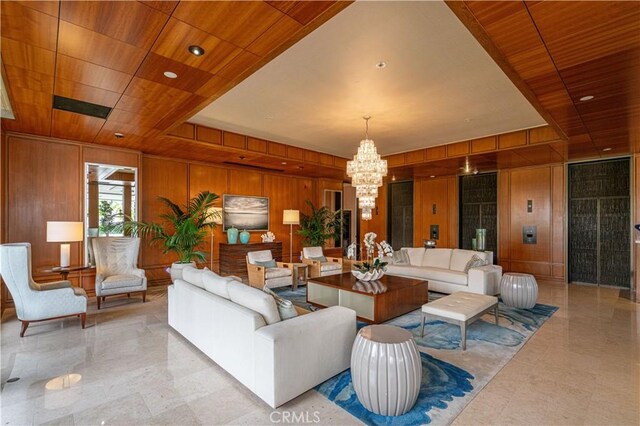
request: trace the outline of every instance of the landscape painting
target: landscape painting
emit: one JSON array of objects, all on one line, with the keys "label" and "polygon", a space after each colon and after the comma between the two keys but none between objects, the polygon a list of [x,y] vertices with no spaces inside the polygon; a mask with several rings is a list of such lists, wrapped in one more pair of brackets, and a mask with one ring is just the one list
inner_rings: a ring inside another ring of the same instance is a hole
[{"label": "landscape painting", "polygon": [[239,195],[225,195],[223,197],[223,225],[225,232],[229,227],[234,227],[241,231],[243,230],[252,231],[265,231],[269,230],[269,201],[268,197],[243,196]]}]

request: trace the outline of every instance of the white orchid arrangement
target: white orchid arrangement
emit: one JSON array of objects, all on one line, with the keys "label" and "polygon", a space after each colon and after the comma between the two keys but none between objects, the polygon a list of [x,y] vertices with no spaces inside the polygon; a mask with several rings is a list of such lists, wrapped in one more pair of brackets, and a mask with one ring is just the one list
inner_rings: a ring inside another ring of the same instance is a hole
[{"label": "white orchid arrangement", "polygon": [[[377,236],[374,232],[370,232],[364,235],[364,246],[367,257],[367,262],[363,262],[362,264],[357,264],[353,267],[362,272],[366,272],[374,270],[385,269],[388,262],[383,262],[384,256],[389,256],[393,254],[393,249],[391,245],[384,240],[380,243],[376,243],[375,240]],[[348,258],[351,255],[355,256],[355,242],[349,246],[347,254]],[[374,260],[374,255],[376,247],[378,251],[378,257]]]},{"label": "white orchid arrangement", "polygon": [[355,242],[354,242],[348,246],[347,249],[347,258],[350,259],[356,259],[357,255],[357,246]]},{"label": "white orchid arrangement", "polygon": [[270,231],[269,231],[266,233],[261,235],[262,242],[265,243],[269,243],[274,241],[275,239],[275,235]]}]

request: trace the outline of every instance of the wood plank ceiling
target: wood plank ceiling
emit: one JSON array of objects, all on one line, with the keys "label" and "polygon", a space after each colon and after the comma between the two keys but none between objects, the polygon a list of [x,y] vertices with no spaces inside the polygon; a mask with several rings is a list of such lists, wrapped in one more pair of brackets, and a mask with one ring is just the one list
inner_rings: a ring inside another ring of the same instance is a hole
[{"label": "wood plank ceiling", "polygon": [[[300,1],[182,1],[3,1],[1,5],[2,61],[16,120],[2,120],[2,128],[6,130],[130,148],[157,155],[173,155],[188,152],[206,161],[211,155],[204,147],[165,137],[165,132],[174,128],[347,6],[349,2],[319,1],[310,2]],[[106,120],[51,108],[53,94],[114,108]],[[198,45],[205,49],[205,55],[196,57],[187,50],[190,45]],[[162,75],[166,70],[176,73],[179,78],[171,79]],[[121,139],[114,138],[115,131],[127,136]]]},{"label": "wood plank ceiling", "polygon": [[[563,2],[549,1],[473,1],[453,2],[447,4],[526,95],[533,96],[532,103],[541,107],[543,116],[568,138],[563,154],[568,160],[575,159],[619,155],[640,152],[640,2],[634,1]],[[592,100],[580,101],[584,96],[593,96]]]}]

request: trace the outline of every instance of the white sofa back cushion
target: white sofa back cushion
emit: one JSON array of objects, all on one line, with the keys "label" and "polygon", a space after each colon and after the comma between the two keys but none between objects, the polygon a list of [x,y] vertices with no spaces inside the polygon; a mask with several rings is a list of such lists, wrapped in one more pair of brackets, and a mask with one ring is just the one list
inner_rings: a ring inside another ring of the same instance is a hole
[{"label": "white sofa back cushion", "polygon": [[438,268],[449,269],[451,259],[452,249],[440,248],[435,248],[433,249],[426,249],[423,260],[421,266],[430,267],[434,267]]},{"label": "white sofa back cushion", "polygon": [[238,282],[232,281],[227,284],[227,287],[231,301],[261,314],[265,321],[268,325],[276,323],[281,321],[276,303],[273,297],[260,290]]},{"label": "white sofa back cushion", "polygon": [[473,251],[471,250],[453,249],[451,256],[450,266],[449,269],[456,271],[464,272],[467,264],[475,254],[476,255],[486,262],[487,260],[488,254],[484,252]]},{"label": "white sofa back cushion", "polygon": [[303,250],[303,257],[307,259],[323,257],[324,256],[322,247],[304,247]]},{"label": "white sofa back cushion", "polygon": [[406,250],[409,256],[411,266],[421,266],[425,252],[425,248],[421,247],[413,248],[415,247],[410,247],[408,248],[402,248],[402,250]]},{"label": "white sofa back cushion", "polygon": [[229,277],[222,277],[211,271],[207,269],[202,275],[203,286],[205,290],[216,295],[229,300],[230,298],[229,292],[227,287],[229,282],[233,281],[233,278]]},{"label": "white sofa back cushion", "polygon": [[197,269],[196,267],[191,266],[187,266],[183,268],[182,273],[183,280],[188,282],[199,287],[200,288],[204,288],[203,279],[203,275],[205,271],[209,271],[208,268],[201,269]]}]

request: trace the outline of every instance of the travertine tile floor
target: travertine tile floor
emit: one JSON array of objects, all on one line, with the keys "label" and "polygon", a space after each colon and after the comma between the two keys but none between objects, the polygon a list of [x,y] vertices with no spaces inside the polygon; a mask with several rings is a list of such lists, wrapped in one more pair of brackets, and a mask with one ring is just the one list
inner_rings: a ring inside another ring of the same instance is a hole
[{"label": "travertine tile floor", "polygon": [[[99,313],[91,302],[86,330],[81,330],[77,318],[30,325],[26,338],[19,338],[19,323],[11,310],[4,313],[1,331],[1,364],[2,368],[1,419],[3,424],[180,424],[289,424],[294,417],[299,423],[356,424],[356,419],[314,391],[308,392],[275,411],[262,402],[166,325],[166,290],[152,291],[146,305],[135,298],[111,298]],[[560,285],[541,282],[539,302],[559,306],[560,310],[538,331],[514,358],[478,395],[455,420],[455,424],[555,424],[640,425],[640,306],[620,297],[615,289]],[[72,382],[77,379],[82,376],[73,386],[60,389],[54,378],[61,376]],[[11,377],[20,377],[16,383],[5,382]]]}]

